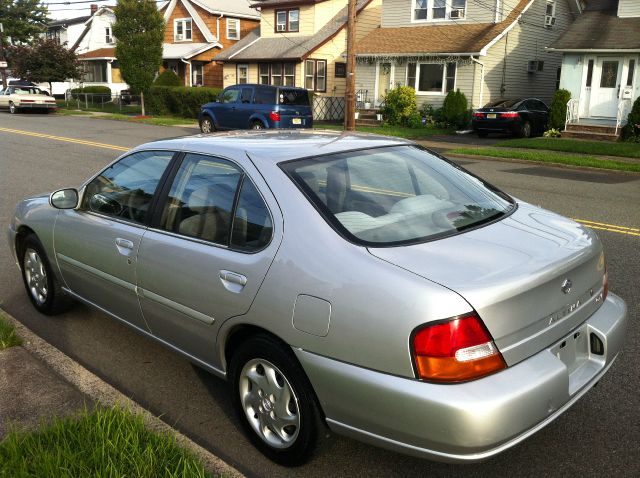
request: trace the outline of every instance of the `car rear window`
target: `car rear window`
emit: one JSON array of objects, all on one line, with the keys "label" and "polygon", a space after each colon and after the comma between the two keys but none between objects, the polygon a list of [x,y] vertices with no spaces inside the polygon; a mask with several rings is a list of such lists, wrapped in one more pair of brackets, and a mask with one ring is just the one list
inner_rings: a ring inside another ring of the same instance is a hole
[{"label": "car rear window", "polygon": [[284,105],[300,105],[309,106],[309,96],[307,90],[295,89],[285,89],[281,88],[279,91],[279,104]]},{"label": "car rear window", "polygon": [[493,102],[489,103],[484,107],[487,108],[510,108],[522,101],[521,99],[508,99],[506,100],[502,99],[504,100],[500,100]]},{"label": "car rear window", "polygon": [[419,147],[409,145],[348,152],[286,162],[280,166],[306,195],[326,219],[347,239],[364,245],[389,246],[423,242],[451,235],[497,220],[515,208],[515,203],[510,197],[476,177]]}]

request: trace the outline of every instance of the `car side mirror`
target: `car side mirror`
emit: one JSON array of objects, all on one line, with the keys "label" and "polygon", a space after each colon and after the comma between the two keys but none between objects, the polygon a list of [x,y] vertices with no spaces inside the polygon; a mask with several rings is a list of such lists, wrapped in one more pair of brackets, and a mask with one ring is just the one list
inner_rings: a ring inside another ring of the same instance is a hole
[{"label": "car side mirror", "polygon": [[79,195],[77,190],[72,188],[67,188],[69,189],[64,189],[53,192],[50,196],[50,200],[49,201],[52,206],[58,209],[73,209],[77,207],[79,199]]}]

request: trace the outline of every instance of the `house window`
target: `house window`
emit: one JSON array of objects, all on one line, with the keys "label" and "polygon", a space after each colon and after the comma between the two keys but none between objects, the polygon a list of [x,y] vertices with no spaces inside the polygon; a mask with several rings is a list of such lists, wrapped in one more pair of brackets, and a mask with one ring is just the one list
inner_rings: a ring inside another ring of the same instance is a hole
[{"label": "house window", "polygon": [[295,86],[295,63],[284,63],[284,85],[287,86]]},{"label": "house window", "polygon": [[269,84],[269,77],[270,79],[269,70],[269,64],[264,63],[260,63],[262,64],[259,64],[259,83],[262,84]]},{"label": "house window", "polygon": [[592,86],[592,82],[594,65],[594,60],[592,59],[588,61],[587,73],[586,82],[586,87],[590,88]]},{"label": "house window", "polygon": [[627,79],[626,86],[632,87],[633,83],[635,68],[635,61],[636,60],[632,59],[629,62],[629,66]]},{"label": "house window", "polygon": [[305,88],[309,90],[321,92],[326,92],[326,74],[327,64],[326,60],[305,60]]},{"label": "house window", "polygon": [[281,63],[271,64],[271,85],[278,86],[283,86],[283,67]]},{"label": "house window", "polygon": [[546,12],[545,15],[551,17],[555,17],[555,13],[556,7],[555,0],[547,0],[546,8]]},{"label": "house window", "polygon": [[203,86],[204,82],[204,79],[203,64],[199,63],[200,64],[193,64],[192,67],[192,85],[195,86]]},{"label": "house window", "polygon": [[239,84],[247,84],[248,82],[248,74],[249,66],[245,64],[241,64],[237,65],[237,79],[236,83]]},{"label": "house window", "polygon": [[46,33],[46,38],[50,40],[52,39],[56,41],[59,45],[60,43],[60,29],[56,29],[54,30],[48,30]]},{"label": "house window", "polygon": [[335,77],[338,78],[346,78],[346,63],[340,62],[336,62],[335,65]]},{"label": "house window", "polygon": [[240,39],[240,19],[227,19],[227,39],[236,40]]},{"label": "house window", "polygon": [[109,44],[113,43],[113,40],[112,33],[110,25],[109,27],[105,27],[105,41],[108,45]]},{"label": "house window", "polygon": [[192,21],[189,17],[189,19],[176,19],[174,22],[174,41],[192,41]]},{"label": "house window", "polygon": [[444,94],[455,89],[455,85],[457,65],[454,61],[446,64],[434,64],[424,63],[420,64],[410,63],[407,66],[407,85],[413,87],[418,93],[433,94]]},{"label": "house window", "polygon": [[97,61],[90,61],[84,62],[83,67],[83,81],[89,83],[104,83],[108,82],[107,75],[107,60],[99,60]]},{"label": "house window", "polygon": [[288,10],[276,10],[275,13],[276,18],[275,27],[276,32],[299,32],[299,9],[290,9]]},{"label": "house window", "polygon": [[560,89],[561,75],[561,71],[562,71],[561,67],[558,67],[556,73],[556,82],[555,84],[556,90]]},{"label": "house window", "polygon": [[276,86],[295,86],[295,73],[296,63],[261,63],[259,66],[259,84],[268,84]]},{"label": "house window", "polygon": [[449,19],[456,20],[465,18],[466,6],[467,0],[413,0],[413,21],[440,21]]}]

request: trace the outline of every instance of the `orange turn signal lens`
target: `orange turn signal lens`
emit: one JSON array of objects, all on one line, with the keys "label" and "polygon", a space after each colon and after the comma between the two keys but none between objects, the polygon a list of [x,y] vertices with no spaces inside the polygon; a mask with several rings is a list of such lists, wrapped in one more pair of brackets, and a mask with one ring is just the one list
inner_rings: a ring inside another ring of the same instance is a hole
[{"label": "orange turn signal lens", "polygon": [[480,378],[506,368],[506,364],[500,354],[496,354],[477,360],[465,362],[460,362],[454,357],[438,357],[416,356],[416,365],[418,373],[421,378],[436,382],[454,382],[465,381]]}]

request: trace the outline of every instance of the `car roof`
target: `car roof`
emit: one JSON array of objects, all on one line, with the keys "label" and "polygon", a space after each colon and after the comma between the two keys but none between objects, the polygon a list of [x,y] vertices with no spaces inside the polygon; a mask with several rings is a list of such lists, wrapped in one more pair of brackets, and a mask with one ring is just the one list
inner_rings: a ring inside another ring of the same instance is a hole
[{"label": "car roof", "polygon": [[407,140],[391,137],[360,133],[318,130],[277,130],[269,131],[236,131],[225,133],[203,134],[156,141],[141,145],[131,150],[169,149],[208,154],[231,158],[239,158],[247,154],[258,161],[269,161],[277,163],[289,160],[353,150],[398,145],[414,144]]},{"label": "car roof", "polygon": [[282,89],[295,90],[308,91],[307,89],[300,87],[280,85],[279,86],[262,84],[247,83],[245,84],[237,84],[226,87],[225,89],[236,87],[260,87],[272,89]]}]

